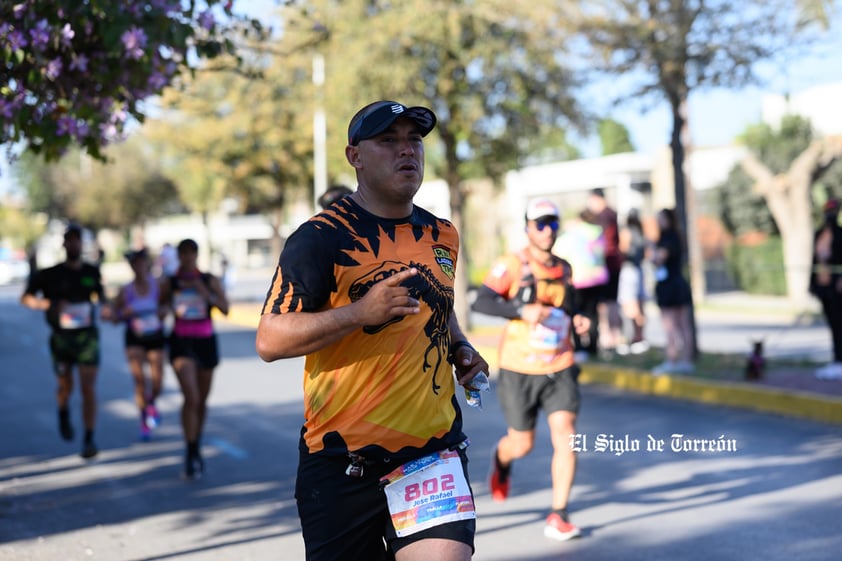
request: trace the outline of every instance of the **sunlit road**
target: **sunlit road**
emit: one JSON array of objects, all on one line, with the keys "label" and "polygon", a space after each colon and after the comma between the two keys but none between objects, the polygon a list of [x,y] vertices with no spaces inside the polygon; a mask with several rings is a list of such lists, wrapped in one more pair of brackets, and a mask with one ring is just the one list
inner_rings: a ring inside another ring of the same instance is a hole
[{"label": "sunlit road", "polygon": [[[103,325],[103,362],[98,386],[101,406],[97,440],[102,451],[95,462],[85,463],[78,455],[80,442],[61,442],[57,431],[53,381],[46,344],[47,330],[41,315],[18,306],[19,287],[0,287],[0,559],[17,561],[266,560],[303,560],[303,549],[292,493],[301,415],[300,359],[264,364],[253,354],[254,331],[219,323],[223,360],[216,377],[206,435],[207,477],[194,483],[180,480],[182,445],[177,419],[180,398],[172,372],[168,368],[165,394],[160,403],[165,419],[151,443],[137,442],[137,417],[131,397],[131,383],[122,355],[121,328]],[[842,430],[838,427],[745,412],[624,394],[607,388],[585,387],[580,433],[589,450],[581,452],[571,505],[573,520],[584,529],[584,537],[565,544],[548,541],[541,532],[550,497],[548,433],[542,424],[534,454],[514,466],[512,497],[504,504],[491,503],[486,484],[490,447],[505,428],[493,392],[486,394],[484,410],[465,409],[466,429],[473,443],[471,473],[479,510],[476,560],[700,560],[829,561],[839,559],[842,543]],[[691,440],[722,440],[735,446],[737,451],[671,451],[673,433]],[[614,451],[596,451],[600,435],[613,435]],[[78,394],[74,394],[72,407],[77,433],[81,431]],[[617,445],[627,438],[640,449],[621,453]],[[646,450],[650,437],[664,443],[662,452]]]}]

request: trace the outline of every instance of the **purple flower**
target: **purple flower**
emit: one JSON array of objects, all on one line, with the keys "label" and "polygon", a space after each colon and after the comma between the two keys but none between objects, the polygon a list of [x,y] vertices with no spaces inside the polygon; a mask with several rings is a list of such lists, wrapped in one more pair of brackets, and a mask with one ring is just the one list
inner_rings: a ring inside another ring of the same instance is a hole
[{"label": "purple flower", "polygon": [[28,44],[28,40],[27,40],[25,35],[20,31],[15,30],[9,33],[7,37],[8,42],[12,50],[14,51],[25,48]]},{"label": "purple flower", "polygon": [[69,70],[78,70],[81,72],[87,72],[89,59],[85,54],[81,54],[77,55],[74,54],[71,62],[69,66]]},{"label": "purple flower", "polygon": [[27,7],[25,2],[15,5],[13,8],[13,13],[15,18],[17,19],[21,19],[24,15],[24,13]]},{"label": "purple flower", "polygon": [[212,30],[215,24],[215,20],[212,13],[209,9],[202,12],[198,17],[197,21],[201,27],[208,31]]},{"label": "purple flower", "polygon": [[72,40],[75,36],[75,33],[69,23],[66,23],[61,30],[61,41],[64,46],[70,46]]},{"label": "purple flower", "polygon": [[8,120],[12,119],[14,115],[14,108],[12,103],[8,103],[5,99],[0,98],[0,116]]},{"label": "purple flower", "polygon": [[168,12],[180,10],[180,5],[178,1],[170,0],[153,0],[151,3],[153,9]]},{"label": "purple flower", "polygon": [[76,125],[75,120],[71,117],[66,115],[62,115],[57,121],[56,130],[56,134],[59,136],[71,135],[76,133]]},{"label": "purple flower", "polygon": [[136,60],[142,58],[143,54],[143,50],[147,42],[147,37],[145,32],[141,29],[134,26],[122,34],[121,39],[125,48],[127,58]]},{"label": "purple flower", "polygon": [[123,123],[127,120],[128,116],[127,112],[124,108],[120,107],[121,108],[115,108],[110,118],[110,122],[119,125]]},{"label": "purple flower", "polygon": [[56,58],[50,61],[49,61],[46,67],[45,72],[46,77],[53,82],[62,73],[63,66],[62,62],[60,58]]},{"label": "purple flower", "polygon": [[83,138],[87,136],[90,130],[89,124],[85,121],[81,121],[77,123],[77,138]]},{"label": "purple flower", "polygon": [[30,35],[33,48],[37,50],[41,50],[48,44],[50,39],[49,28],[49,24],[46,19],[41,19],[34,28],[30,30]]},{"label": "purple flower", "polygon": [[100,135],[102,139],[107,140],[111,139],[116,138],[118,134],[118,130],[113,124],[107,123],[103,123],[99,125]]},{"label": "purple flower", "polygon": [[153,71],[148,80],[148,86],[152,91],[156,92],[162,89],[167,83],[167,78],[161,73],[157,71]]}]

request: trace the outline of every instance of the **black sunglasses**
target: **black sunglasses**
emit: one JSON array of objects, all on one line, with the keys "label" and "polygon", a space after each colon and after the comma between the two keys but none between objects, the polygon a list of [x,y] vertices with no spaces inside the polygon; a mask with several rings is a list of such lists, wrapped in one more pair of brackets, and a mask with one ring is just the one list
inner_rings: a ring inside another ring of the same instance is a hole
[{"label": "black sunglasses", "polygon": [[558,231],[559,227],[559,220],[556,218],[542,218],[534,221],[538,231],[543,231],[548,225],[553,232]]}]

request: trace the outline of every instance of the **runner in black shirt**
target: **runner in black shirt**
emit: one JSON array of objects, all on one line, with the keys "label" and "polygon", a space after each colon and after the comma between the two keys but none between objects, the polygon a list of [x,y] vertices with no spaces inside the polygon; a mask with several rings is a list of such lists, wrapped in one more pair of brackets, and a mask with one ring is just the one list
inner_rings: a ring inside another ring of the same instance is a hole
[{"label": "runner in black shirt", "polygon": [[82,261],[82,229],[75,225],[69,225],[64,235],[65,261],[50,268],[38,271],[31,275],[24,293],[21,298],[21,303],[32,309],[46,312],[46,319],[52,330],[49,341],[50,350],[58,383],[57,398],[60,435],[67,441],[73,440],[74,432],[69,413],[68,402],[73,389],[73,366],[77,366],[81,387],[83,418],[85,431],[81,456],[86,459],[95,457],[98,451],[93,438],[97,411],[95,385],[99,361],[99,334],[96,324],[96,304],[105,300],[99,267]]}]

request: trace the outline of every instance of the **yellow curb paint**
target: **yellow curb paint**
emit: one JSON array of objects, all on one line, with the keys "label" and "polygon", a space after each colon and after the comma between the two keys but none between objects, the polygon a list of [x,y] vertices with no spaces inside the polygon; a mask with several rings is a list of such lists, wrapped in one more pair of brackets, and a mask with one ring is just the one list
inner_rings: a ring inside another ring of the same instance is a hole
[{"label": "yellow curb paint", "polygon": [[842,400],[796,390],[784,390],[719,381],[699,380],[684,377],[654,376],[646,372],[629,370],[590,364],[584,364],[579,379],[581,383],[588,384],[593,383],[610,385],[622,389],[641,393],[778,414],[834,424],[842,424]]}]

